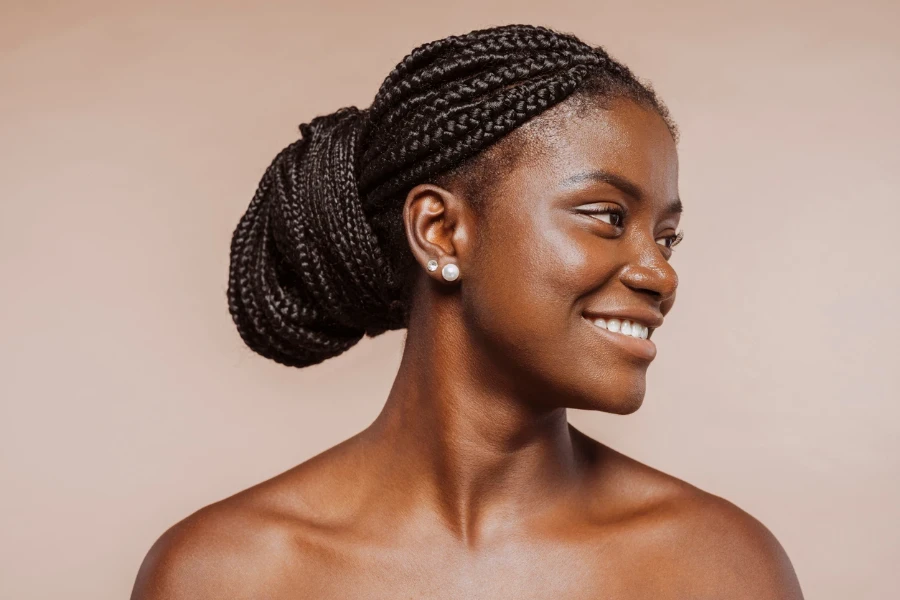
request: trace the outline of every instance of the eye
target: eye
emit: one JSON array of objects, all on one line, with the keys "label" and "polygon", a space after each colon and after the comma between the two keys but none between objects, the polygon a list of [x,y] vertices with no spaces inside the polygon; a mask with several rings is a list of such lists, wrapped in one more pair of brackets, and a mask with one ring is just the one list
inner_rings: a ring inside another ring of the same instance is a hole
[{"label": "eye", "polygon": [[659,240],[663,240],[662,245],[668,249],[673,250],[674,246],[681,242],[684,236],[683,229],[675,234],[656,239],[659,244]]},{"label": "eye", "polygon": [[608,212],[596,213],[597,218],[614,226],[618,227],[622,226],[624,220],[624,216],[621,212],[611,211],[606,211]]},{"label": "eye", "polygon": [[614,205],[609,205],[607,206],[601,206],[594,209],[584,211],[585,214],[611,225],[615,227],[623,227],[626,213],[622,208]]}]

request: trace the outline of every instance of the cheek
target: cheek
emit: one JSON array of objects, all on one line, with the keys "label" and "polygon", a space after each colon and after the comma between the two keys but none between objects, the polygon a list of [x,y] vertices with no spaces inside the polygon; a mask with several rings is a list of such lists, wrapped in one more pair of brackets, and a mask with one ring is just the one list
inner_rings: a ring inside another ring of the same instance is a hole
[{"label": "cheek", "polygon": [[477,270],[472,279],[467,302],[471,316],[495,339],[501,338],[520,352],[527,348],[532,353],[552,352],[559,356],[559,346],[566,344],[568,331],[577,325],[576,302],[598,284],[597,277],[596,251],[581,237],[558,227],[519,224],[499,235],[485,234],[478,257]]}]

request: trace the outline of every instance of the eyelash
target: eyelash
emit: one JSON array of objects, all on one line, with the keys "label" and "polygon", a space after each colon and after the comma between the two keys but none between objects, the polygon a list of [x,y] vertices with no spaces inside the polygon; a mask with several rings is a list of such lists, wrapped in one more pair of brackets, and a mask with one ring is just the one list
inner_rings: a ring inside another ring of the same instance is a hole
[{"label": "eyelash", "polygon": [[[613,214],[618,215],[620,222],[624,221],[627,214],[626,210],[614,208],[587,212],[588,215]],[[674,252],[675,247],[683,240],[684,234],[683,230],[679,230],[675,235],[667,236],[664,239],[672,240],[668,246],[666,246],[669,250]],[[620,227],[623,225],[615,225],[607,223],[615,227]]]},{"label": "eyelash", "polygon": [[679,244],[682,240],[684,236],[683,230],[679,230],[675,235],[671,236],[666,236],[665,240],[666,239],[671,239],[672,241],[668,247],[670,250],[674,251],[674,247]]}]

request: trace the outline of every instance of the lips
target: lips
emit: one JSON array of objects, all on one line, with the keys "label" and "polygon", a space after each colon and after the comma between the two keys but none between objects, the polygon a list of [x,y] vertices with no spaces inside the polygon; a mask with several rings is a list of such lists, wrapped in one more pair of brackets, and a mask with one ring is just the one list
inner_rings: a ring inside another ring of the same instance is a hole
[{"label": "lips", "polygon": [[[613,321],[614,325],[620,322],[617,318],[606,319],[599,317],[594,320],[590,320],[586,317],[582,319],[596,334],[601,336],[612,345],[632,357],[648,363],[653,360],[657,353],[657,348],[654,342],[641,336],[635,337],[630,333],[622,333],[621,328],[617,331],[609,330],[609,322]],[[625,320],[644,331],[648,330],[648,337],[652,330],[649,326],[639,322]],[[605,326],[596,325],[595,321],[600,322],[605,321]]]}]

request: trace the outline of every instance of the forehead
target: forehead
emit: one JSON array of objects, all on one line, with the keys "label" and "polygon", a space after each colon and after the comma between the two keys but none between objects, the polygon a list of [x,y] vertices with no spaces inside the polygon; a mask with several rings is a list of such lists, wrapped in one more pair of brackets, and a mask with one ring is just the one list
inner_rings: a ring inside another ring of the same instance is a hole
[{"label": "forehead", "polygon": [[605,108],[596,104],[562,103],[516,130],[513,142],[520,150],[514,166],[508,171],[504,187],[509,191],[542,188],[546,192],[569,177],[594,170],[606,171],[627,179],[639,186],[648,197],[664,202],[677,197],[678,162],[675,142],[664,120],[656,113],[629,100],[617,99],[609,102]]}]

